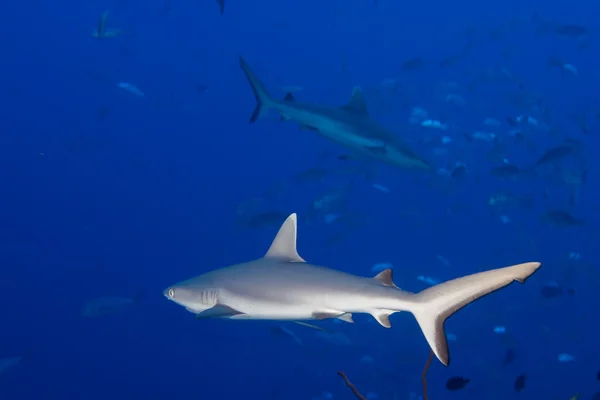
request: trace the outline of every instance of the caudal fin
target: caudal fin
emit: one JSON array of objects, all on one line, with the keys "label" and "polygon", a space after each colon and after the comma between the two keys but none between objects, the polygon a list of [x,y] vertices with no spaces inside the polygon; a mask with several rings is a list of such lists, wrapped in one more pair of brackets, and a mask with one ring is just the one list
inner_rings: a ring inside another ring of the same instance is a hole
[{"label": "caudal fin", "polygon": [[459,278],[436,285],[412,296],[410,300],[411,304],[410,311],[415,317],[426,339],[437,358],[445,365],[449,364],[449,353],[444,328],[444,324],[447,318],[468,304],[509,284],[514,281],[523,282],[542,265],[538,262],[529,262],[512,266],[482,272]]},{"label": "caudal fin", "polygon": [[256,99],[257,103],[256,107],[250,119],[250,123],[254,123],[259,118],[265,115],[273,102],[273,99],[266,89],[264,85],[251,69],[244,59],[240,56],[240,65],[251,87]]}]

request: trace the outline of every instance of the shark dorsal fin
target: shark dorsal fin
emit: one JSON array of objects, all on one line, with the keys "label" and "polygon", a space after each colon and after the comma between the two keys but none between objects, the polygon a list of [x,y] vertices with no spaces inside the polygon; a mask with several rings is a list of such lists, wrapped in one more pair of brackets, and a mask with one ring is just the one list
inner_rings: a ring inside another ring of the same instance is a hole
[{"label": "shark dorsal fin", "polygon": [[292,92],[287,92],[287,93],[283,100],[291,102],[296,101],[296,100]]},{"label": "shark dorsal fin", "polygon": [[297,232],[297,215],[294,213],[289,216],[282,225],[264,258],[273,258],[293,262],[305,262],[305,260],[301,258],[297,252],[296,246]]},{"label": "shark dorsal fin", "polygon": [[349,112],[357,115],[368,116],[368,112],[365,101],[363,96],[362,91],[359,86],[355,86],[353,90],[351,99],[347,104],[341,107],[343,109]]},{"label": "shark dorsal fin", "polygon": [[396,286],[393,281],[393,269],[389,268],[382,271],[373,278],[374,279],[380,282],[382,285],[387,286],[396,287]]}]

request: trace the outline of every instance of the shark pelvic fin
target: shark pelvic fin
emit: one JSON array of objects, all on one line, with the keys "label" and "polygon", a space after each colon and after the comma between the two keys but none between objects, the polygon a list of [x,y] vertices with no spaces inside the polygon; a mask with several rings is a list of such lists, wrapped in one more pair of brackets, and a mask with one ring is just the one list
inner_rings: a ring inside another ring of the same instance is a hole
[{"label": "shark pelvic fin", "polygon": [[357,86],[353,90],[351,99],[347,104],[341,107],[343,109],[353,114],[365,116],[368,116],[368,112],[361,88]]},{"label": "shark pelvic fin", "polygon": [[291,262],[305,262],[305,260],[301,258],[297,252],[296,246],[297,234],[297,215],[294,213],[289,216],[282,225],[270,247],[264,257],[267,258],[273,258]]}]

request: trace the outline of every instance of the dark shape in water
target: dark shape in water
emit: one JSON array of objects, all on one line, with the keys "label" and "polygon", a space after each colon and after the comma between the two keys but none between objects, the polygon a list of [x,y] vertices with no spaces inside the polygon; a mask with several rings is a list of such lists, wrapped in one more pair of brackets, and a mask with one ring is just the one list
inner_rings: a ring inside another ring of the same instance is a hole
[{"label": "dark shape in water", "polygon": [[450,378],[449,378],[446,384],[446,388],[451,391],[454,391],[459,390],[465,387],[470,381],[471,380],[463,377],[452,377]]},{"label": "dark shape in water", "polygon": [[514,385],[514,389],[516,392],[520,392],[521,391],[525,388],[525,385],[527,377],[525,374],[521,374],[523,375],[519,375],[515,380]]},{"label": "dark shape in water", "polygon": [[218,5],[219,5],[220,14],[223,15],[224,11],[225,4],[225,0],[216,0]]},{"label": "dark shape in water", "polygon": [[583,219],[579,219],[573,216],[569,212],[562,210],[549,210],[540,217],[540,221],[546,223],[559,227],[564,228],[575,226],[583,225],[585,221]]},{"label": "dark shape in water", "polygon": [[492,168],[490,171],[491,175],[504,178],[515,177],[523,172],[518,166],[510,164],[504,164],[504,165]]},{"label": "dark shape in water", "polygon": [[546,298],[553,298],[561,296],[564,294],[564,289],[556,282],[552,281],[545,283],[542,287],[540,291],[541,295]]},{"label": "dark shape in water", "polygon": [[584,36],[588,34],[588,29],[580,25],[570,24],[565,25],[560,25],[556,27],[555,32],[559,35],[568,37],[572,37],[576,38]]},{"label": "dark shape in water", "polygon": [[505,353],[505,354],[501,362],[502,366],[505,367],[514,361],[516,357],[516,350],[512,348],[509,348]]},{"label": "dark shape in water", "polygon": [[592,400],[600,400],[600,392],[595,393],[592,397]]},{"label": "dark shape in water", "polygon": [[462,164],[463,163],[459,163],[455,165],[451,171],[451,174],[450,174],[452,178],[461,178],[465,176],[467,172],[467,170],[466,165]]},{"label": "dark shape in water", "polygon": [[205,93],[208,88],[208,86],[204,84],[201,83],[196,86],[197,93],[198,92],[200,94]]},{"label": "dark shape in water", "polygon": [[600,381],[600,371],[599,369],[596,375],[596,380],[599,381]]},{"label": "dark shape in water", "polygon": [[401,69],[404,71],[413,71],[418,70],[423,68],[424,64],[423,59],[417,57],[406,61],[401,64]]},{"label": "dark shape in water", "polygon": [[552,148],[548,150],[537,160],[535,165],[539,166],[553,162],[567,157],[573,154],[576,150],[574,144],[570,143],[564,143],[558,146]]}]

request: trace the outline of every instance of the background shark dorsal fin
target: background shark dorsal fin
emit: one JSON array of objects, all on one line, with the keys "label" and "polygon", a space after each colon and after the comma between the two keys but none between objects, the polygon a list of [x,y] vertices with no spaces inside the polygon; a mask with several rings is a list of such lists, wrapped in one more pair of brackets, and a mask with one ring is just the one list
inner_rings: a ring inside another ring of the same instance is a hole
[{"label": "background shark dorsal fin", "polygon": [[393,281],[393,269],[389,268],[382,271],[373,278],[374,279],[380,282],[382,285],[396,287],[396,286]]},{"label": "background shark dorsal fin", "polygon": [[296,100],[292,92],[287,92],[287,93],[283,100],[285,101],[289,101],[291,102],[296,101]]},{"label": "background shark dorsal fin", "polygon": [[359,115],[368,116],[368,112],[365,101],[363,96],[362,91],[359,86],[355,86],[353,90],[351,99],[350,99],[349,103],[341,107],[343,109],[351,113]]},{"label": "background shark dorsal fin", "polygon": [[274,258],[292,262],[305,262],[305,260],[301,258],[297,252],[296,246],[297,232],[297,215],[294,213],[289,216],[285,221],[278,232],[268,251],[264,257],[267,258]]}]

